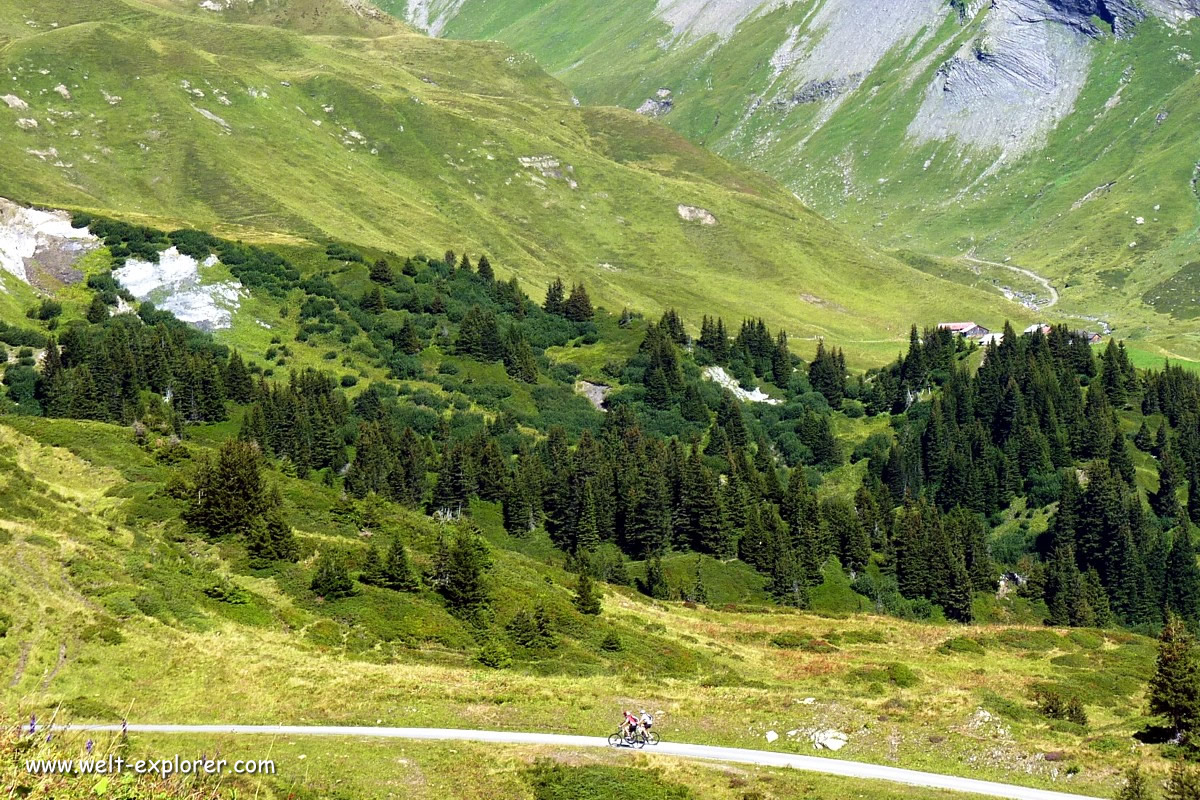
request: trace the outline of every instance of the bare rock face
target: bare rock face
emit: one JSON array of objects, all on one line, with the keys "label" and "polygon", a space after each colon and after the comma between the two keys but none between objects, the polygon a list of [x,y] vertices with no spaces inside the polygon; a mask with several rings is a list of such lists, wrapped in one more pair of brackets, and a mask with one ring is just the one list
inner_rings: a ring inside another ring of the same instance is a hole
[{"label": "bare rock face", "polygon": [[907,134],[918,142],[953,139],[982,148],[999,148],[1012,155],[1039,146],[1053,126],[1070,112],[1087,79],[1092,56],[1091,39],[1102,34],[1090,18],[1103,10],[1113,21],[1114,33],[1141,18],[1136,8],[1127,9],[1127,16],[1116,15],[1103,1],[1086,0],[997,0],[983,23],[983,32],[960,49],[940,67]]}]

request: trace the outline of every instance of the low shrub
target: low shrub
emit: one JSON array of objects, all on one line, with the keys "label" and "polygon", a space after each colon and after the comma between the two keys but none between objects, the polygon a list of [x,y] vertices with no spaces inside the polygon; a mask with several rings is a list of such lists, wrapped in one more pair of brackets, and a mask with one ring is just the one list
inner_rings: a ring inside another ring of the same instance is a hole
[{"label": "low shrub", "polygon": [[974,639],[968,637],[960,636],[946,640],[938,648],[939,652],[945,654],[983,655],[986,651],[985,647]]}]

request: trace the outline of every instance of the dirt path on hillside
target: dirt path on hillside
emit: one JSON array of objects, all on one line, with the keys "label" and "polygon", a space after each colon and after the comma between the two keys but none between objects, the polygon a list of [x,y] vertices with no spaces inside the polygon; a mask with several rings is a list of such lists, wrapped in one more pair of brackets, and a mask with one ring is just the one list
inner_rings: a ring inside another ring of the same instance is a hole
[{"label": "dirt path on hillside", "polygon": [[977,264],[991,266],[1006,269],[1023,275],[1033,280],[1042,286],[1049,294],[1050,300],[1047,304],[1038,306],[1038,310],[1046,310],[1056,305],[1059,301],[1059,294],[1057,289],[1045,278],[1028,269],[1008,264],[978,259],[972,255],[973,250],[961,256],[965,260]]}]

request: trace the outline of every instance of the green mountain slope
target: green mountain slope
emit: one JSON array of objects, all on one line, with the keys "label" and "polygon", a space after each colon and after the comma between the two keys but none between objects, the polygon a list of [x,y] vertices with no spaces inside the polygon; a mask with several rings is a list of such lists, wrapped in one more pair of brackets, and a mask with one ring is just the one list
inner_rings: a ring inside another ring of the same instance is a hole
[{"label": "green mountain slope", "polygon": [[[964,302],[985,325],[1028,315],[992,292],[966,290],[871,251],[812,213],[769,178],[737,168],[636,114],[613,108],[576,108],[568,91],[533,62],[498,45],[432,40],[331,2],[236,6],[219,13],[162,2],[103,0],[85,5],[63,2],[0,9],[0,31],[8,42],[0,55],[12,101],[0,110],[0,187],[14,199],[62,207],[83,208],[173,227],[186,223],[252,239],[334,238],[399,252],[452,249],[489,253],[503,274],[515,273],[536,294],[554,275],[585,280],[601,302],[656,313],[666,305],[737,317],[761,314],[799,336],[829,336],[844,344],[852,360],[880,362],[894,354],[910,320],[961,315]],[[308,8],[326,9],[318,26]]]},{"label": "green mountain slope", "polygon": [[[997,3],[881,2],[866,19],[857,4],[842,0],[797,4],[757,0],[718,4],[678,0],[629,0],[600,6],[582,0],[393,2],[391,10],[446,37],[496,38],[533,55],[587,102],[614,103],[653,114],[691,140],[774,175],[823,215],[849,224],[877,246],[917,250],[957,259],[966,253],[1035,270],[1062,290],[1055,312],[1101,318],[1149,350],[1200,356],[1195,317],[1198,204],[1195,167],[1200,153],[1193,136],[1200,114],[1196,3],[1051,0],[1003,0]],[[978,265],[958,262],[960,273]]]}]

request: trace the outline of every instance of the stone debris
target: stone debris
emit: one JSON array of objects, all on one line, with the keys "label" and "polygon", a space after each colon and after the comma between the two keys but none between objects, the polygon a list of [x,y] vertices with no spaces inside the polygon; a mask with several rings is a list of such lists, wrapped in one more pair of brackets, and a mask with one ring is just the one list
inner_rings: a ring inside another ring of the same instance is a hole
[{"label": "stone debris", "polygon": [[729,390],[740,400],[744,401],[765,403],[769,405],[779,405],[781,401],[768,395],[757,388],[751,391],[742,388],[734,378],[726,372],[724,368],[719,366],[710,366],[703,370],[702,375],[705,379],[713,381],[724,388]]},{"label": "stone debris", "polygon": [[813,731],[809,736],[810,741],[814,744],[814,749],[823,749],[837,752],[849,743],[849,736],[839,731],[831,729]]},{"label": "stone debris", "polygon": [[9,94],[0,97],[0,100],[3,100],[10,109],[21,110],[25,110],[29,108],[27,102],[15,95]]},{"label": "stone debris", "polygon": [[53,91],[54,91],[67,100],[71,100],[72,96],[69,90],[64,84],[61,83],[54,87]]},{"label": "stone debris", "polygon": [[585,380],[581,380],[576,383],[575,390],[587,398],[596,409],[603,412],[608,410],[603,406],[607,395],[611,390],[611,386],[593,383]]},{"label": "stone debris", "polygon": [[114,271],[113,276],[139,300],[150,300],[158,307],[172,312],[179,319],[203,330],[228,329],[232,324],[232,313],[238,309],[245,291],[239,281],[233,280],[205,284],[201,279],[200,267],[209,268],[217,264],[217,258],[211,254],[202,264],[190,256],[182,254],[173,246],[160,253],[159,262],[155,263],[129,258],[123,268]]},{"label": "stone debris", "polygon": [[21,118],[16,121],[17,126],[26,130],[38,128],[38,123],[36,119],[30,118]]},{"label": "stone debris", "polygon": [[38,283],[35,279],[39,271],[47,271],[63,282],[69,282],[73,271],[71,266],[79,257],[101,245],[86,228],[77,229],[72,227],[69,215],[61,211],[46,211],[23,207],[0,197],[0,269],[13,275],[26,283]]},{"label": "stone debris", "polygon": [[765,736],[767,743],[773,743],[779,739],[779,734],[773,730],[771,730],[766,732]]}]

